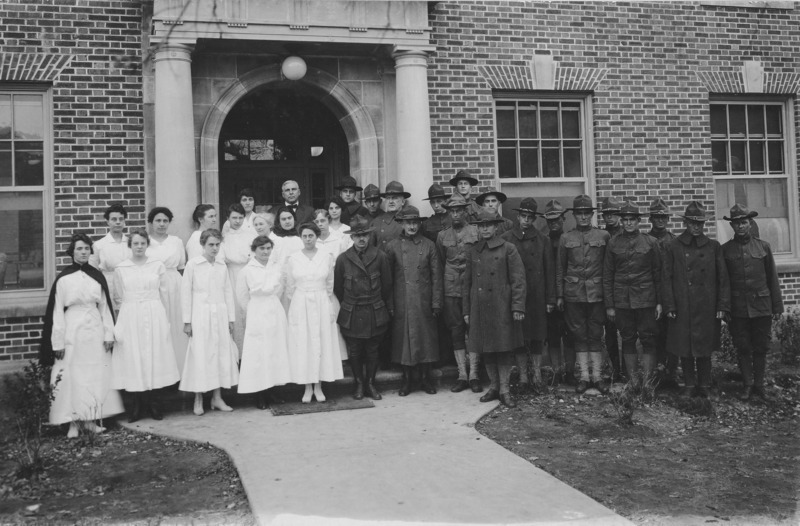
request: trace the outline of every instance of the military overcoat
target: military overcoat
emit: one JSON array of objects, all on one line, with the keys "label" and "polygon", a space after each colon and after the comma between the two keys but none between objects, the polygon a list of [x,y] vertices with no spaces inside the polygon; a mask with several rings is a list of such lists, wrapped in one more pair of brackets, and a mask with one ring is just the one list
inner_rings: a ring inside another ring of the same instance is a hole
[{"label": "military overcoat", "polygon": [[448,213],[443,213],[439,214],[435,214],[427,218],[422,224],[423,235],[435,243],[437,239],[438,233],[451,226],[452,222],[452,219]]},{"label": "military overcoat", "polygon": [[498,237],[487,240],[480,240],[469,248],[464,275],[462,298],[463,312],[469,315],[468,342],[468,351],[480,353],[509,352],[524,346],[522,323],[513,321],[513,311],[526,313],[526,294],[525,269],[516,246]]},{"label": "military overcoat", "polygon": [[664,254],[663,267],[663,309],[665,313],[676,312],[677,318],[668,320],[667,351],[679,357],[710,357],[713,352],[720,349],[720,320],[715,319],[717,311],[730,312],[730,285],[721,245],[703,234],[695,238],[685,231],[669,244]]},{"label": "military overcoat", "polygon": [[392,276],[387,256],[375,247],[368,246],[361,259],[353,246],[338,256],[334,271],[334,292],[341,305],[337,321],[344,336],[367,339],[384,333],[388,329],[390,320],[389,307],[393,308],[393,297]]},{"label": "military overcoat", "polygon": [[722,248],[731,285],[731,313],[732,317],[749,318],[768,316],[782,313],[784,309],[780,287],[773,255],[769,243],[749,235],[746,239],[734,238],[724,244]]},{"label": "military overcoat", "polygon": [[386,252],[388,243],[400,237],[403,231],[403,227],[399,222],[394,220],[396,214],[392,213],[385,213],[371,220],[370,225],[375,228],[371,237],[371,243],[382,251]]}]

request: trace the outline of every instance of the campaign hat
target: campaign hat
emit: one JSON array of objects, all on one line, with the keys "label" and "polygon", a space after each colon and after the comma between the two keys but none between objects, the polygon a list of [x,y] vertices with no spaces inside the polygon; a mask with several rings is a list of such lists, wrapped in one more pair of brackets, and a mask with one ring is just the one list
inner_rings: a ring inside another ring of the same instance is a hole
[{"label": "campaign hat", "polygon": [[379,188],[373,184],[369,184],[364,188],[362,196],[363,200],[380,198],[381,197]]},{"label": "campaign hat", "polygon": [[392,181],[387,184],[384,192],[379,197],[386,197],[390,195],[401,195],[405,198],[411,197],[411,194],[405,191],[402,183],[396,181]]},{"label": "campaign hat", "polygon": [[651,204],[649,208],[649,216],[669,216],[669,208],[666,203],[662,198],[656,198]]},{"label": "campaign hat", "polygon": [[708,221],[712,217],[707,215],[705,207],[701,203],[697,201],[691,201],[687,206],[684,214],[682,218],[690,220],[699,222],[703,222]]},{"label": "campaign hat", "polygon": [[595,210],[591,199],[588,195],[582,194],[577,196],[573,200],[573,206],[569,210],[573,211],[580,210]]},{"label": "campaign hat", "polygon": [[623,202],[618,215],[623,216],[633,216],[640,217],[643,215],[640,211],[638,206],[632,201],[627,200]]},{"label": "campaign hat", "polygon": [[400,211],[395,214],[394,220],[399,222],[405,220],[420,220],[425,219],[420,216],[419,209],[412,205],[408,205],[403,207]]},{"label": "campaign hat", "polygon": [[758,212],[754,211],[750,211],[748,206],[737,203],[730,209],[730,218],[723,215],[723,219],[731,222],[737,220],[746,218],[749,219],[758,216]]},{"label": "campaign hat", "polygon": [[507,198],[506,194],[498,191],[490,191],[481,194],[474,199],[477,204],[482,206],[485,199],[490,196],[495,196],[500,203],[506,202]]},{"label": "campaign hat", "polygon": [[546,219],[557,219],[565,214],[566,210],[563,206],[559,201],[554,199],[549,201],[545,206],[545,211],[543,215]]},{"label": "campaign hat", "polygon": [[352,188],[357,191],[361,191],[364,189],[358,185],[356,180],[351,176],[347,176],[340,180],[339,185],[334,187],[335,190],[342,190],[346,188]]},{"label": "campaign hat", "polygon": [[459,180],[464,180],[469,182],[471,186],[477,186],[480,182],[474,177],[473,177],[472,173],[467,170],[459,170],[455,176],[455,177],[450,180],[449,183],[452,186],[456,186]]},{"label": "campaign hat", "polygon": [[440,184],[434,183],[429,187],[428,192],[428,197],[421,200],[429,200],[437,198],[446,198],[449,196],[445,192],[444,188]]},{"label": "campaign hat", "polygon": [[599,209],[602,213],[613,213],[617,214],[619,213],[623,203],[617,198],[612,196],[610,197],[606,197],[602,199]]},{"label": "campaign hat", "polygon": [[536,215],[542,215],[537,212],[538,206],[537,201],[533,198],[528,197],[522,200],[518,208],[514,208],[513,210],[519,212],[525,212],[530,213]]},{"label": "campaign hat", "polygon": [[363,215],[357,214],[351,217],[349,225],[350,229],[347,231],[342,232],[349,235],[364,234],[371,232],[375,230],[375,228],[371,226],[368,218]]},{"label": "campaign hat", "polygon": [[483,209],[478,212],[476,218],[469,223],[475,225],[502,223],[505,219],[487,210]]},{"label": "campaign hat", "polygon": [[448,200],[443,206],[448,209],[459,207],[467,207],[469,204],[463,196],[456,192],[450,196]]}]

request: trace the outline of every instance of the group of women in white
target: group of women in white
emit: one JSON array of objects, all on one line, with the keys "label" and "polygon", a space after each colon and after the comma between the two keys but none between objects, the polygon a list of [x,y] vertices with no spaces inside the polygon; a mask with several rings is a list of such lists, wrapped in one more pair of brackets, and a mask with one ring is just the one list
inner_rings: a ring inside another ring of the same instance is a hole
[{"label": "group of women in white", "polygon": [[252,193],[243,190],[239,203],[230,206],[222,231],[217,230],[217,213],[212,205],[198,204],[192,216],[198,228],[185,243],[167,232],[174,216],[166,207],[153,208],[148,215],[150,230],[136,229],[124,234],[127,213],[122,205],[111,205],[104,215],[109,227],[108,235],[94,243],[84,234],[74,234],[68,252],[74,261],[54,282],[49,305],[42,342],[43,356],[50,349],[55,396],[50,415],[51,424],[71,423],[68,436],[77,436],[79,420],[96,432],[104,430],[91,422],[124,411],[119,391],[126,390],[129,421],[138,421],[146,410],[154,420],[163,418],[160,390],[178,382],[181,391],[195,393],[194,414],[204,413],[203,393],[211,391],[211,409],[233,411],[221,397],[221,390],[238,386],[238,393],[256,393],[256,406],[266,408],[272,387],[292,383],[306,385],[302,402],[325,401],[320,382],[343,378],[342,360],[348,356],[336,322],[339,306],[333,292],[333,270],[336,258],[352,244],[338,220],[342,207],[333,199],[327,209],[315,211],[314,222],[296,226],[293,211],[282,207],[274,214],[254,212]]}]

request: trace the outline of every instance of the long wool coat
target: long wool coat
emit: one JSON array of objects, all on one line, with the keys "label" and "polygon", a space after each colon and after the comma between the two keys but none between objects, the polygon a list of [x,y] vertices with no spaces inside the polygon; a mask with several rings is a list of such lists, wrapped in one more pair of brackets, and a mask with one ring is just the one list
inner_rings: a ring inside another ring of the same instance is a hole
[{"label": "long wool coat", "polygon": [[717,311],[730,312],[730,284],[721,246],[718,242],[703,235],[695,238],[685,231],[666,247],[663,263],[663,309],[665,313],[676,312],[677,318],[668,320],[667,351],[679,357],[708,357],[720,348],[720,320],[715,319]]},{"label": "long wool coat", "polygon": [[481,240],[471,246],[467,257],[463,283],[462,304],[464,313],[469,315],[469,328],[468,351],[477,353],[508,352],[516,350],[524,345],[522,329],[522,323],[513,321],[513,311],[526,313],[526,292],[525,269],[517,248],[499,237],[495,237],[487,241]]},{"label": "long wool coat", "polygon": [[443,297],[442,264],[434,243],[419,233],[411,238],[403,235],[387,244],[386,251],[392,271],[394,287],[394,316],[392,322],[392,361],[407,366],[438,361],[439,357],[437,322],[432,309],[442,309]]},{"label": "long wool coat", "polygon": [[512,230],[505,232],[501,238],[517,247],[524,266],[527,289],[526,294],[526,317],[523,323],[523,335],[525,340],[544,341],[547,336],[547,318],[546,305],[556,303],[555,276],[555,271],[550,240],[536,229],[531,229],[523,233],[516,225]]}]

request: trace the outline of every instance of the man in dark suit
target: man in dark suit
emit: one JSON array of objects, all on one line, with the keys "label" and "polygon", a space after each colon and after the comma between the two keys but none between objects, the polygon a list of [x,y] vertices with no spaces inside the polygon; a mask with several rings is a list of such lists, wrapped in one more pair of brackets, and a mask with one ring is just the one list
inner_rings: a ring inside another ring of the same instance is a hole
[{"label": "man in dark suit", "polygon": [[289,209],[294,213],[296,220],[296,226],[309,222],[313,222],[314,218],[314,211],[313,207],[299,203],[299,198],[301,194],[298,182],[291,180],[286,180],[282,186],[282,194],[284,201],[283,207],[278,207]]}]

